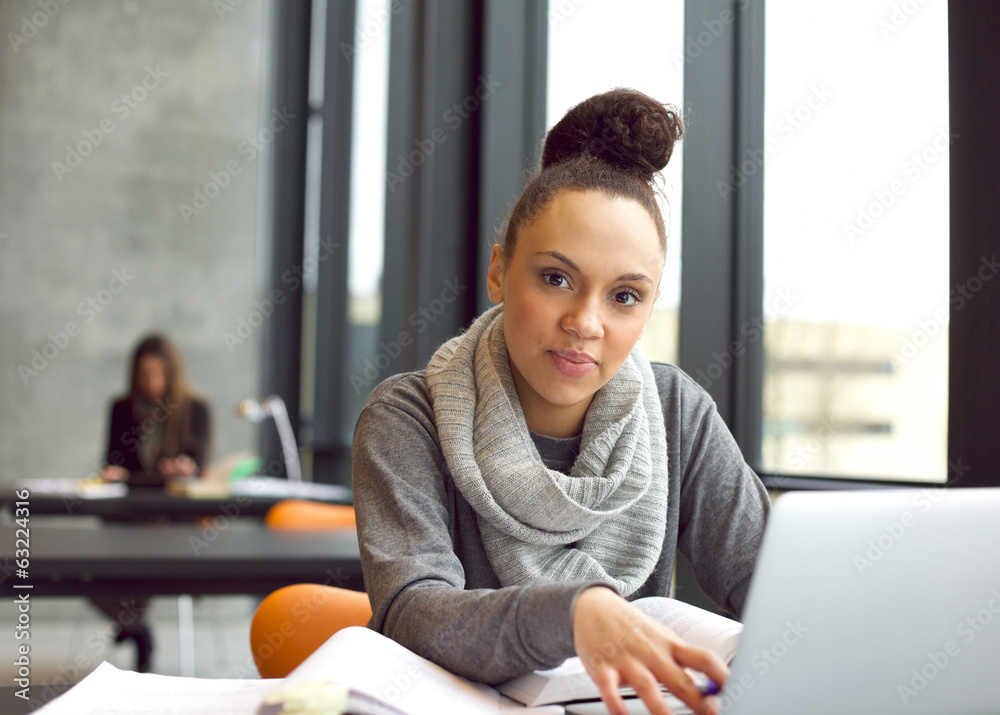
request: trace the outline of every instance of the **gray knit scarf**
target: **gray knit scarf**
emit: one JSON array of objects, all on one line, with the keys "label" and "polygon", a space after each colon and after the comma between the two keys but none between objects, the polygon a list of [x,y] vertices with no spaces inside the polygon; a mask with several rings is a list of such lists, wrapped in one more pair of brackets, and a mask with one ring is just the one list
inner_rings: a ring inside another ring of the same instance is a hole
[{"label": "gray knit scarf", "polygon": [[538,579],[557,581],[600,580],[614,586],[625,597],[636,591],[653,571],[662,549],[667,507],[667,451],[661,404],[649,362],[637,346],[615,376],[595,395],[585,418],[580,452],[569,476],[546,467],[533,443],[519,403],[508,360],[501,304],[481,315],[465,333],[445,343],[431,358],[426,374],[442,451],[456,486],[479,516],[479,529],[488,558],[502,585],[515,585]]}]

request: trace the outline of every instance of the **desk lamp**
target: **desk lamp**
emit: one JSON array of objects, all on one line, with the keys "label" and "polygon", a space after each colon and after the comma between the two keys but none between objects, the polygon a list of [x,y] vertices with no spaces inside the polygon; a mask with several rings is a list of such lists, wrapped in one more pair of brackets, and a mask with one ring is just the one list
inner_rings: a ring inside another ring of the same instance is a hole
[{"label": "desk lamp", "polygon": [[290,422],[285,404],[279,395],[270,395],[259,401],[250,399],[242,400],[237,407],[237,412],[253,422],[258,423],[268,417],[273,418],[277,429],[282,447],[288,481],[293,482],[301,482],[302,478],[295,435]]}]

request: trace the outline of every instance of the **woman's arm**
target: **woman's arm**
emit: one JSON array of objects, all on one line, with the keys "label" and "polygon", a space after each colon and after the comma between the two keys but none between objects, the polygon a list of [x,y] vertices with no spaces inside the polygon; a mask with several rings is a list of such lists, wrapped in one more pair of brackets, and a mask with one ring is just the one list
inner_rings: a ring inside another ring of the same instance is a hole
[{"label": "woman's arm", "polygon": [[133,423],[130,403],[127,399],[114,402],[111,410],[109,422],[105,466],[101,472],[101,476],[107,481],[126,481],[132,471],[140,471],[141,467],[136,450],[138,439],[132,432]]},{"label": "woman's arm", "polygon": [[674,432],[678,443],[680,491],[678,549],[692,565],[699,586],[720,607],[737,618],[742,612],[770,507],[769,497],[762,483],[746,463],[739,448],[708,394],[688,376],[682,374],[677,384],[676,406],[681,426]]},{"label": "woman's arm", "polygon": [[571,614],[577,594],[589,584],[540,582],[516,587],[467,589],[466,569],[482,574],[484,563],[462,563],[457,552],[455,515],[461,499],[452,486],[437,444],[433,423],[417,401],[392,403],[391,396],[371,403],[364,409],[356,428],[353,451],[353,484],[365,585],[373,605],[372,628],[451,671],[479,681],[499,682],[535,669],[553,667],[574,654]]},{"label": "woman's arm", "polygon": [[211,428],[210,411],[207,404],[196,398],[192,398],[190,407],[191,411],[189,433],[185,437],[185,443],[183,453],[190,457],[196,465],[198,470],[202,469],[205,465],[208,447],[211,440]]}]

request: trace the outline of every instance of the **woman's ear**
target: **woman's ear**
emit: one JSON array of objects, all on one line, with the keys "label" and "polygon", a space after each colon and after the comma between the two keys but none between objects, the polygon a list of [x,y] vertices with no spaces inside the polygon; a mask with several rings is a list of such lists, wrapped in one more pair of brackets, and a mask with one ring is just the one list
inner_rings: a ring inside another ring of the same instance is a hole
[{"label": "woman's ear", "polygon": [[503,282],[506,258],[500,246],[496,244],[493,247],[487,277],[487,284],[488,294],[491,301],[496,304],[503,302]]}]

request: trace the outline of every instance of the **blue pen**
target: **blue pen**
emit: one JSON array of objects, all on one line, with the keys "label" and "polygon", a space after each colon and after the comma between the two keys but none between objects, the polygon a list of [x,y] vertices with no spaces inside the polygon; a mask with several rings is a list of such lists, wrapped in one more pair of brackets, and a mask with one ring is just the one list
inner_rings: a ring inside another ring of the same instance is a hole
[{"label": "blue pen", "polygon": [[703,695],[717,695],[719,692],[719,688],[717,684],[714,680],[707,678],[705,681],[697,686],[698,691]]}]

